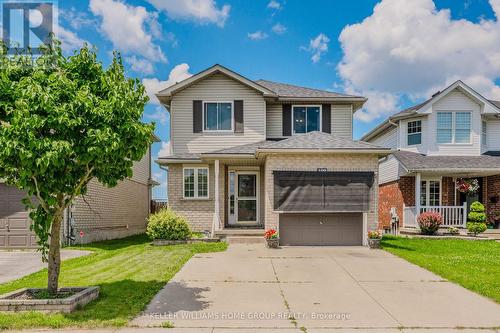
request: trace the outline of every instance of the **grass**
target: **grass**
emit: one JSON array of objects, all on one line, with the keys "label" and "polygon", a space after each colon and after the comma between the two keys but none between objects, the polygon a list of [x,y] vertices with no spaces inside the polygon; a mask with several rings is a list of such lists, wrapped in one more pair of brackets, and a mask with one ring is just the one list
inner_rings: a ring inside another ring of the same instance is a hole
[{"label": "grass", "polygon": [[[83,308],[70,314],[45,314],[38,312],[15,313],[11,314],[0,313],[0,329],[17,329],[46,327],[50,328],[77,327],[89,328],[111,326],[123,326],[140,313],[154,296],[179,270],[195,253],[223,251],[228,247],[225,243],[208,243],[186,244],[167,246],[152,246],[146,236],[142,235],[118,240],[107,241],[75,247],[79,249],[94,251],[88,256],[67,260],[62,263],[60,279],[60,287],[90,286],[97,285],[101,287],[100,297]],[[47,269],[4,284],[0,284],[0,295],[23,287],[46,287]]]},{"label": "grass", "polygon": [[500,304],[500,242],[490,241],[476,241],[453,239],[430,239],[408,238],[389,236],[384,236],[381,242],[383,249],[405,259],[410,262],[435,273],[448,280],[456,283],[468,289],[490,298]]}]

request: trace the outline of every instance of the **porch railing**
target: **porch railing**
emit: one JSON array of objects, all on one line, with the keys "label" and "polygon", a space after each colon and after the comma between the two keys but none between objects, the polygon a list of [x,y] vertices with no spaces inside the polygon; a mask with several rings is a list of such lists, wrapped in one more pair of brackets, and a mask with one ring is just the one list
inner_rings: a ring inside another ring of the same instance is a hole
[{"label": "porch railing", "polygon": [[417,209],[416,207],[404,207],[403,218],[403,223],[404,227],[418,227],[417,219],[418,215],[422,213],[431,211],[439,213],[443,218],[443,227],[466,227],[467,219],[467,204],[465,203],[461,206],[421,206],[419,214],[416,213]]}]

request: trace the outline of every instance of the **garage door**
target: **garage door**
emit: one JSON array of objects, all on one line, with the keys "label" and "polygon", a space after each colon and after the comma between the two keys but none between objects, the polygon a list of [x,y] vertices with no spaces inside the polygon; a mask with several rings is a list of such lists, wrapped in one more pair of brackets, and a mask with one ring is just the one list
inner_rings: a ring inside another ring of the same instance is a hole
[{"label": "garage door", "polygon": [[36,247],[36,239],[33,233],[29,230],[30,222],[27,211],[25,211],[24,206],[20,201],[24,197],[24,193],[13,187],[4,184],[0,184],[0,249],[5,248],[25,248]]},{"label": "garage door", "polygon": [[331,245],[347,246],[356,245],[362,245],[363,227],[363,222],[362,214],[352,213],[354,214],[334,213],[330,214],[281,214],[279,227],[280,235],[280,245],[316,245],[320,246]]}]

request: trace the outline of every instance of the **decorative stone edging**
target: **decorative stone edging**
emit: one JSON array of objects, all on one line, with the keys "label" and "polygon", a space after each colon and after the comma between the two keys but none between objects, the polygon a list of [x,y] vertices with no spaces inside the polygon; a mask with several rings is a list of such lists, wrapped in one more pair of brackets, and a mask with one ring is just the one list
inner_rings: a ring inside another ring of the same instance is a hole
[{"label": "decorative stone edging", "polygon": [[41,288],[23,288],[6,294],[0,295],[0,312],[13,312],[30,311],[53,312],[58,312],[69,313],[74,311],[78,307],[82,307],[98,297],[100,289],[98,286],[93,286],[89,287],[74,287],[60,288],[60,292],[76,292],[76,293],[66,298],[52,299],[16,299],[14,298],[27,292],[36,292],[36,291],[45,290]]},{"label": "decorative stone edging", "polygon": [[192,238],[194,239],[182,240],[173,240],[157,239],[153,240],[153,245],[158,246],[174,245],[183,244],[201,243],[205,242],[209,243],[220,242],[220,238]]}]

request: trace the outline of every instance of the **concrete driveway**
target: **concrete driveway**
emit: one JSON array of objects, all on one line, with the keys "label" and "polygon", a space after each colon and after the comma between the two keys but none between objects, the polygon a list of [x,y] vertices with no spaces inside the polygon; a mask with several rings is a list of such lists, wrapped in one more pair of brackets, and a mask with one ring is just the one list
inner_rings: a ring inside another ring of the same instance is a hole
[{"label": "concrete driveway", "polygon": [[153,300],[142,315],[134,320],[132,324],[143,326],[157,326],[169,320],[177,327],[202,328],[235,328],[262,329],[267,332],[272,328],[279,328],[279,332],[296,331],[303,326],[309,333],[326,331],[333,328],[379,330],[384,332],[399,331],[403,328],[488,328],[492,329],[500,327],[500,305],[494,302],[447,281],[436,275],[381,250],[372,250],[362,247],[289,247],[276,250],[265,249],[263,245],[232,245],[226,252],[199,254],[192,258]]},{"label": "concrete driveway", "polygon": [[[41,261],[41,253],[34,250],[28,250],[24,251],[0,251],[0,284],[8,281],[17,279],[24,276],[38,271],[47,267],[47,264]],[[72,250],[61,250],[61,256],[62,260],[78,257],[90,254],[90,251]]]}]

